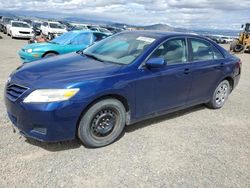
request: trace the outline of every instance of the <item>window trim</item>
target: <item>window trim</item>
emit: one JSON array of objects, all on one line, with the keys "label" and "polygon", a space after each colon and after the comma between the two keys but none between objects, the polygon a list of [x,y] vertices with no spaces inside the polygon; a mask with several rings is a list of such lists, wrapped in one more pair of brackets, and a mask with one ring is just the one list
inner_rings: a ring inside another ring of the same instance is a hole
[{"label": "window trim", "polygon": [[[189,52],[189,63],[195,63],[207,61],[213,61],[225,59],[225,57],[223,53],[213,44],[208,40],[201,38],[191,37],[187,37]],[[218,50],[218,51],[221,55],[224,58],[214,59],[214,50],[213,53],[213,59],[207,60],[198,60],[194,61],[193,58],[193,53],[191,41],[192,39],[197,40],[203,41],[209,44],[209,45],[212,49],[213,47]]]},{"label": "window trim", "polygon": [[[186,47],[187,61],[184,63],[180,63],[172,64],[173,65],[185,64],[189,63],[189,50],[188,41],[186,36],[175,36],[177,37],[172,37],[168,38],[163,41],[153,49],[150,53],[144,60],[140,65],[138,68],[139,69],[144,69],[145,67],[146,62],[147,62],[153,53],[162,45],[166,42],[171,41],[169,40],[180,39],[184,39],[185,43],[186,43]],[[166,67],[169,66],[171,66],[171,64],[170,65],[166,65]]]}]

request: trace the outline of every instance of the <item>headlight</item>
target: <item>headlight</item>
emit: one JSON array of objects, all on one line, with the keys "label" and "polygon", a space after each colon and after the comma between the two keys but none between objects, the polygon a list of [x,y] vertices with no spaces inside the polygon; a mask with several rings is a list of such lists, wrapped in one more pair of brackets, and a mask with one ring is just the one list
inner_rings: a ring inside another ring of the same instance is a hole
[{"label": "headlight", "polygon": [[71,89],[40,89],[36,90],[31,93],[24,99],[24,103],[37,103],[42,102],[40,103],[47,102],[51,102],[64,101],[69,99],[75,95],[79,90],[79,88],[75,88]]},{"label": "headlight", "polygon": [[25,50],[29,53],[30,53],[34,50],[30,49]]}]

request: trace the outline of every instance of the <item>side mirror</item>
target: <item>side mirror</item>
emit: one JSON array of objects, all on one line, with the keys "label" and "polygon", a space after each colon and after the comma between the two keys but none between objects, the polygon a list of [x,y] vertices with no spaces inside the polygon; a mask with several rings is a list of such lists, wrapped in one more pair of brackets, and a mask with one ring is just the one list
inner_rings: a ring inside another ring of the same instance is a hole
[{"label": "side mirror", "polygon": [[152,58],[148,60],[145,65],[147,66],[145,67],[152,68],[161,68],[165,66],[166,65],[166,61],[162,58]]},{"label": "side mirror", "polygon": [[243,25],[242,23],[241,28],[244,28],[244,24]]}]

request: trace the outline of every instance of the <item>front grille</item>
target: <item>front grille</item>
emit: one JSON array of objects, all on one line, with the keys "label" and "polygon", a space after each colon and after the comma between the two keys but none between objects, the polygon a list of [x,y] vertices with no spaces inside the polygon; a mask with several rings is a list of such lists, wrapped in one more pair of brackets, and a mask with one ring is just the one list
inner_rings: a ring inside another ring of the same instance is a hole
[{"label": "front grille", "polygon": [[18,32],[21,34],[30,34],[30,32],[20,31]]},{"label": "front grille", "polygon": [[27,92],[28,88],[26,87],[15,84],[9,84],[11,85],[7,85],[6,91],[6,95],[8,98],[9,99],[12,101],[16,101],[21,95],[25,93],[26,90]]}]

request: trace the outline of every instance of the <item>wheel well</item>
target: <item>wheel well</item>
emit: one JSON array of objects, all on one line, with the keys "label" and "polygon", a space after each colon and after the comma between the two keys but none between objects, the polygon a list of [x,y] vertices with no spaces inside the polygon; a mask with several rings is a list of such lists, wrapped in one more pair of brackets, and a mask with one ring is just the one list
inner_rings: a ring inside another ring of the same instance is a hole
[{"label": "wheel well", "polygon": [[118,100],[124,105],[126,112],[127,115],[126,120],[128,123],[130,120],[130,115],[129,111],[130,111],[127,99],[124,97],[120,95],[116,94],[108,94],[110,95],[105,95],[98,98],[97,98],[91,102],[91,103],[86,106],[86,108],[82,111],[80,116],[77,122],[76,127],[76,137],[78,137],[77,132],[78,127],[81,120],[81,119],[88,109],[94,104],[102,100],[107,99],[116,99]]},{"label": "wheel well", "polygon": [[116,94],[108,94],[110,95],[105,95],[98,98],[93,101],[85,108],[86,110],[90,108],[93,104],[105,99],[109,99],[111,98],[119,100],[124,106],[127,113],[129,111],[129,107],[128,102],[126,98],[120,95]]},{"label": "wheel well", "polygon": [[227,77],[223,80],[227,80],[229,83],[231,88],[231,92],[233,90],[234,86],[234,82],[233,78],[229,77]]},{"label": "wheel well", "polygon": [[55,51],[49,51],[45,52],[42,56],[43,57],[47,54],[49,53],[53,53],[58,55],[59,53]]}]

